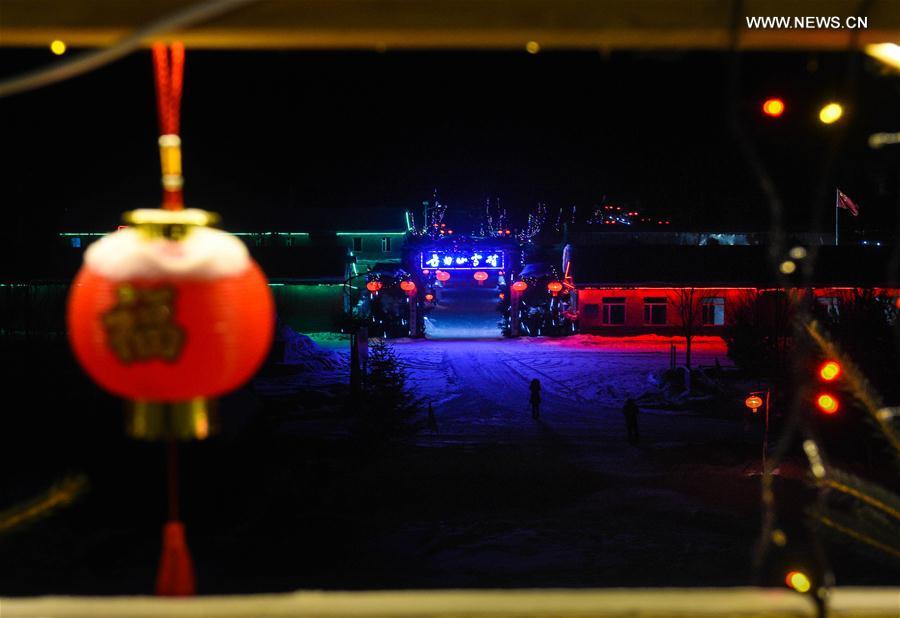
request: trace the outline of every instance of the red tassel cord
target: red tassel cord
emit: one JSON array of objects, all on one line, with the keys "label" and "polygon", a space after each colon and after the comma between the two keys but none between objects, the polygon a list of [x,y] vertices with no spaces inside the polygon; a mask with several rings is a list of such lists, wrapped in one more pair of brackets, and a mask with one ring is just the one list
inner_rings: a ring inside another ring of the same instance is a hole
[{"label": "red tassel cord", "polygon": [[157,100],[157,109],[160,134],[159,142],[162,173],[163,197],[162,204],[164,209],[173,210],[183,209],[183,181],[181,161],[180,118],[180,109],[183,86],[183,78],[185,54],[183,43],[174,42],[169,49],[164,43],[154,43],[152,50]]},{"label": "red tassel cord", "polygon": [[[183,208],[183,180],[181,163],[180,114],[185,53],[183,43],[175,42],[169,50],[164,43],[155,43],[152,49],[156,87],[158,119],[160,131],[159,143],[162,174],[163,196],[162,207],[169,210],[179,210]],[[179,519],[178,472],[178,445],[173,439],[167,446],[167,478],[169,513],[168,520],[163,529],[163,544],[156,584],[156,594],[160,596],[191,596],[197,592],[192,559],[186,541],[184,525]]]},{"label": "red tassel cord", "polygon": [[165,524],[163,531],[163,546],[156,583],[156,596],[192,596],[196,594],[196,586],[192,560],[186,542],[184,524],[179,521],[170,521]]},{"label": "red tassel cord", "polygon": [[178,475],[178,445],[174,439],[167,442],[167,478],[169,517],[163,529],[163,545],[156,579],[156,595],[161,596],[192,596],[196,594],[196,586],[193,563],[186,541],[184,524],[179,520]]}]

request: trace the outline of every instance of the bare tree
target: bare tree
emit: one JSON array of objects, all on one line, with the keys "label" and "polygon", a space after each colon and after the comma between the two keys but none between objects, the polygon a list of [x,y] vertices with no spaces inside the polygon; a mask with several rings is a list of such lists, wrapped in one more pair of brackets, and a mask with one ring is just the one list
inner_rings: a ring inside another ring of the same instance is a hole
[{"label": "bare tree", "polygon": [[701,311],[695,287],[688,288],[680,288],[672,294],[672,303],[678,317],[678,326],[681,334],[685,339],[686,344],[685,365],[689,371],[691,367],[692,340],[701,326]]}]

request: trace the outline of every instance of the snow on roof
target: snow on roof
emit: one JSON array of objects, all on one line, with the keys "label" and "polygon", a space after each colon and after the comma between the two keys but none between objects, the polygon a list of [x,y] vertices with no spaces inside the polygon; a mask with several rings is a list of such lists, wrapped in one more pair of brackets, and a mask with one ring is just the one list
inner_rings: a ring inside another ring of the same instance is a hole
[{"label": "snow on roof", "polygon": [[[723,286],[774,287],[780,283],[770,262],[766,246],[620,246],[572,246],[570,274],[577,286]],[[890,271],[888,251],[883,248],[859,246],[834,247],[834,246],[817,247],[813,273],[807,284],[819,287],[835,286],[889,287],[898,285],[898,273]],[[804,280],[797,278],[796,285],[802,285]],[[802,264],[798,264],[798,274],[803,271]]]}]

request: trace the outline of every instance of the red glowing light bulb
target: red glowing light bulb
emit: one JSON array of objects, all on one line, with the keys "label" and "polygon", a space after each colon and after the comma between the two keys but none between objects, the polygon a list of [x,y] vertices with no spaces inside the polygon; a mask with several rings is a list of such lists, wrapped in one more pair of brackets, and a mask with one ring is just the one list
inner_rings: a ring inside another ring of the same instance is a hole
[{"label": "red glowing light bulb", "polygon": [[819,368],[819,374],[822,380],[827,381],[832,381],[839,377],[842,371],[841,365],[837,362],[832,360],[828,360]]},{"label": "red glowing light bulb", "polygon": [[785,105],[782,99],[778,98],[770,98],[765,100],[762,106],[763,113],[770,117],[779,117],[785,112]]},{"label": "red glowing light bulb", "polygon": [[816,402],[817,405],[822,412],[829,415],[834,414],[839,410],[839,403],[837,398],[830,394],[826,393],[822,393],[817,397]]}]

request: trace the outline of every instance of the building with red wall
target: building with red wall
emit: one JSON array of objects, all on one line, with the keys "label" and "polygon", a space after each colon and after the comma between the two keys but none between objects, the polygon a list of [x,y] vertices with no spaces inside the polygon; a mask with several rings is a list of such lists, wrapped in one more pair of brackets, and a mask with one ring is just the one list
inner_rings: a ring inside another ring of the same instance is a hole
[{"label": "building with red wall", "polygon": [[574,308],[580,332],[614,335],[648,334],[675,335],[683,331],[685,322],[693,324],[693,334],[721,334],[737,313],[753,305],[776,321],[792,299],[806,299],[824,311],[839,314],[842,306],[861,294],[887,294],[894,298],[898,296],[898,274],[892,270],[889,250],[881,248],[860,246],[838,247],[818,247],[802,259],[790,260],[797,269],[789,275],[777,276],[778,264],[773,264],[765,246],[666,246],[630,245],[616,246],[565,247],[563,268],[576,291]]}]

